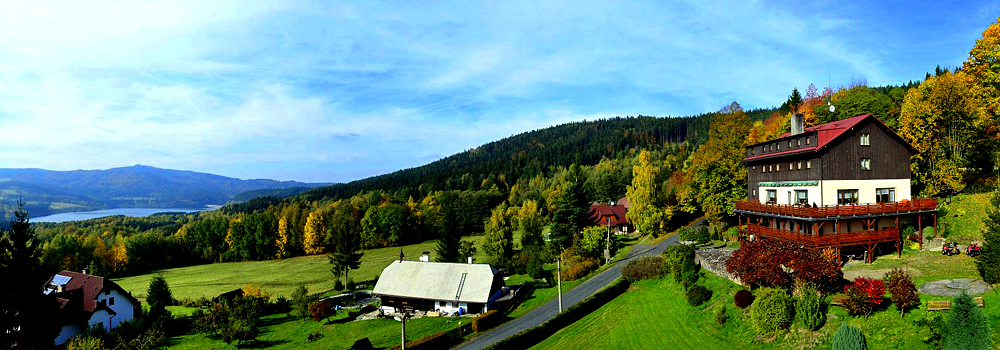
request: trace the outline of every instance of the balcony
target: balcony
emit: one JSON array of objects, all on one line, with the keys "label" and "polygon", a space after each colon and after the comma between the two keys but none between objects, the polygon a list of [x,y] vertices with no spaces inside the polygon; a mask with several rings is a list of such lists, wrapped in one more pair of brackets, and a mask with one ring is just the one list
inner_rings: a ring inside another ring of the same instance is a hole
[{"label": "balcony", "polygon": [[914,200],[890,203],[854,205],[841,205],[810,207],[795,205],[764,204],[756,201],[739,201],[735,203],[735,210],[757,213],[789,216],[793,217],[816,218],[841,217],[899,214],[930,211],[936,210],[937,199],[914,199]]},{"label": "balcony", "polygon": [[879,230],[845,233],[814,235],[798,233],[754,224],[747,224],[747,232],[751,234],[779,239],[803,244],[815,248],[823,248],[843,246],[863,245],[884,242],[896,242],[901,240],[898,228],[890,228]]}]

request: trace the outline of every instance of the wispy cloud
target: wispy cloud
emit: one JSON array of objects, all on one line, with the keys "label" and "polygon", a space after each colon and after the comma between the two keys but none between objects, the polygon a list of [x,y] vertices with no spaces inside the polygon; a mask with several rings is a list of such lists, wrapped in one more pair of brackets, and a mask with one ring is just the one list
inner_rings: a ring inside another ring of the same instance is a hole
[{"label": "wispy cloud", "polygon": [[684,115],[716,110],[735,99],[746,107],[766,107],[781,102],[792,88],[826,84],[828,71],[835,85],[862,75],[872,84],[900,83],[919,78],[936,64],[957,65],[993,16],[982,4],[960,4],[941,11],[935,3],[873,6],[866,2],[826,4],[736,2],[609,3],[582,1],[508,2],[488,5],[474,2],[396,3],[362,2],[351,3],[262,1],[236,2],[171,1],[162,3],[78,2],[0,2],[0,163],[1,167],[102,168],[140,163],[248,178],[268,177],[312,181],[345,181],[424,163],[510,135],[569,121],[623,115]]}]

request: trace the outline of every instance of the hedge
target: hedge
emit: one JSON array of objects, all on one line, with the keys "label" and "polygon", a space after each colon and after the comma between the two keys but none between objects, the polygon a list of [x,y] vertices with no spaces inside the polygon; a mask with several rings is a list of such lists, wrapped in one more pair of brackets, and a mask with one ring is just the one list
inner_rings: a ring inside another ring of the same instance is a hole
[{"label": "hedge", "polygon": [[490,310],[486,312],[473,318],[471,325],[473,332],[481,332],[493,327],[497,324],[500,318],[499,314],[497,310]]},{"label": "hedge", "polygon": [[[415,340],[406,342],[406,349],[420,350],[421,349],[447,349],[451,344],[451,340],[444,331],[438,331],[422,338]],[[386,349],[389,350],[399,350],[402,348],[398,345]]]},{"label": "hedge", "polygon": [[547,321],[539,325],[523,331],[484,348],[484,350],[490,350],[527,349],[539,343],[557,331],[569,325],[599,308],[623,293],[629,288],[630,284],[628,280],[619,277],[617,280],[598,292]]},{"label": "hedge", "polygon": [[661,277],[664,275],[662,267],[663,263],[663,258],[658,256],[644,256],[628,262],[621,270],[622,276],[632,282],[640,280]]}]

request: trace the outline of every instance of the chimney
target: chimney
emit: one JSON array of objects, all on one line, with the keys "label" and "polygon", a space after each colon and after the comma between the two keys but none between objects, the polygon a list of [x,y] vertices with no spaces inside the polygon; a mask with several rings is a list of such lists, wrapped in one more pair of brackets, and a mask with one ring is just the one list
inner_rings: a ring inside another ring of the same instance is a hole
[{"label": "chimney", "polygon": [[800,134],[804,132],[804,122],[802,114],[793,113],[791,116],[791,120],[790,122],[791,126],[790,135],[795,135]]},{"label": "chimney", "polygon": [[472,256],[468,256],[467,259],[467,263],[469,264],[473,264],[474,262],[474,258]]},{"label": "chimney", "polygon": [[419,261],[426,262],[430,262],[430,252],[428,251],[424,251],[421,256],[419,260]]},{"label": "chimney", "polygon": [[89,269],[87,268],[83,268],[82,270],[82,274],[86,274],[85,275],[89,274]]}]

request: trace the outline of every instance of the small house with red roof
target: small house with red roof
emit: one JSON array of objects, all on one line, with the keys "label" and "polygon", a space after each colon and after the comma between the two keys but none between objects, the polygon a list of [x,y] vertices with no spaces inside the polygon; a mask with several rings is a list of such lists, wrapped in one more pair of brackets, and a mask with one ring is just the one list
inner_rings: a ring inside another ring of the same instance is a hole
[{"label": "small house with red roof", "polygon": [[773,140],[747,146],[744,163],[747,167],[747,200],[736,203],[735,212],[750,234],[800,243],[807,247],[818,249],[833,248],[839,256],[841,248],[860,246],[865,249],[865,257],[870,261],[877,245],[884,243],[893,244],[898,252],[901,246],[899,229],[901,220],[923,226],[923,217],[936,221],[936,200],[912,198],[910,158],[917,151],[892,130],[872,115],[865,114],[804,129],[801,115],[792,115],[791,131]]},{"label": "small house with red roof", "polygon": [[615,203],[606,204],[598,203],[592,203],[590,208],[589,215],[590,220],[595,226],[610,227],[615,234],[624,234],[632,231],[632,228],[627,217],[627,211],[630,204],[625,197]]},{"label": "small house with red roof", "polygon": [[100,323],[106,330],[110,330],[132,319],[141,305],[131,294],[109,279],[103,277],[63,270],[47,280],[42,293],[52,296],[58,301],[60,310],[57,318],[64,322],[58,335],[54,341],[57,346],[65,343],[70,339],[90,327]]}]

